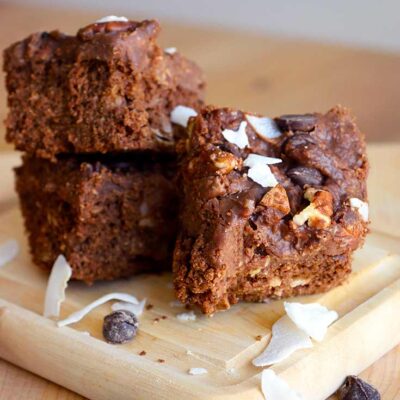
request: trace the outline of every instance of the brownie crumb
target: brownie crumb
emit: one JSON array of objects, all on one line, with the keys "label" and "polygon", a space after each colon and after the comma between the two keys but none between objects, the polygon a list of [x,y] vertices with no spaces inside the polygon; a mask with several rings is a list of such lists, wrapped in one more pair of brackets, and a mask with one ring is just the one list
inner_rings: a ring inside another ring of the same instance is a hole
[{"label": "brownie crumb", "polygon": [[165,363],[165,360],[163,359],[158,359],[157,361],[160,363]]},{"label": "brownie crumb", "polygon": [[258,335],[255,337],[256,341],[261,341],[262,340],[262,336],[260,335]]},{"label": "brownie crumb", "polygon": [[139,354],[141,356],[145,356],[147,354],[146,351],[142,350]]},{"label": "brownie crumb", "polygon": [[160,317],[162,318],[160,319],[166,320],[168,317],[165,315],[164,315]]},{"label": "brownie crumb", "polygon": [[155,319],[154,317],[153,323],[158,323],[160,320],[160,318],[156,317]]},{"label": "brownie crumb", "polygon": [[103,327],[103,335],[108,343],[116,344],[120,344],[125,343],[133,339],[137,332],[138,326],[138,321],[135,315],[129,311],[125,310],[119,310],[111,313],[104,318]]},{"label": "brownie crumb", "polygon": [[380,400],[381,397],[378,391],[372,386],[366,382],[356,376],[348,376],[345,380],[342,386],[338,389],[337,393],[339,400]]},{"label": "brownie crumb", "polygon": [[146,306],[146,310],[150,310],[154,308],[154,305],[150,304],[147,304]]}]

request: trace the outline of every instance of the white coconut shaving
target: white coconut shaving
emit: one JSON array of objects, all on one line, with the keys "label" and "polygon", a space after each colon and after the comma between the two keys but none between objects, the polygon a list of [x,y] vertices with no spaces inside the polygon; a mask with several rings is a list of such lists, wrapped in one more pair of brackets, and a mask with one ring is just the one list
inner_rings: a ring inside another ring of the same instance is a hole
[{"label": "white coconut shaving", "polygon": [[252,115],[246,114],[245,116],[247,120],[252,127],[256,132],[262,139],[273,139],[278,137],[282,134],[274,120],[270,118],[264,117],[259,117]]},{"label": "white coconut shaving", "polygon": [[115,22],[128,22],[128,20],[126,17],[122,16],[118,17],[119,16],[109,15],[111,16],[106,16],[96,21],[96,23],[100,23]]},{"label": "white coconut shaving", "polygon": [[86,315],[95,308],[109,301],[113,300],[117,300],[134,304],[140,304],[136,297],[125,293],[111,293],[101,297],[88,305],[82,309],[75,312],[65,319],[58,322],[56,326],[61,327],[78,322]]},{"label": "white coconut shaving", "polygon": [[302,400],[302,397],[298,394],[281,378],[277,376],[273,370],[269,369],[264,369],[261,376],[261,384],[262,392],[266,400]]},{"label": "white coconut shaving", "polygon": [[307,334],[296,326],[287,316],[283,316],[272,326],[272,336],[271,340],[264,351],[256,358],[252,362],[254,366],[261,367],[274,364],[285,359],[297,350],[301,349],[305,349],[313,347],[312,342]]},{"label": "white coconut shaving", "polygon": [[197,112],[193,109],[189,107],[178,105],[172,111],[170,117],[171,121],[176,124],[180,125],[186,128],[188,124],[189,118],[197,116]]},{"label": "white coconut shaving", "polygon": [[60,313],[60,308],[62,303],[65,299],[65,291],[67,287],[68,282],[71,277],[72,273],[72,269],[63,255],[59,255],[56,260],[52,268],[51,273],[49,277],[45,296],[44,309],[43,313],[44,317],[48,318],[53,317],[58,317]]},{"label": "white coconut shaving", "polygon": [[208,370],[204,368],[198,367],[194,367],[196,368],[191,368],[188,370],[188,374],[191,375],[203,375],[208,373]]},{"label": "white coconut shaving", "polygon": [[171,55],[176,53],[177,52],[177,48],[175,47],[169,47],[167,48],[166,49],[165,47],[164,52]]},{"label": "white coconut shaving", "polygon": [[142,315],[145,307],[146,301],[146,299],[141,300],[138,304],[134,304],[129,302],[119,302],[112,304],[111,308],[113,311],[124,310],[130,311],[138,317]]},{"label": "white coconut shaving", "polygon": [[247,174],[249,178],[253,180],[255,182],[264,187],[275,187],[278,183],[270,168],[266,165],[257,164],[249,169]]},{"label": "white coconut shaving", "polygon": [[11,239],[6,241],[0,245],[0,268],[4,266],[10,262],[16,257],[19,252],[19,245],[17,241],[13,239]]},{"label": "white coconut shaving", "polygon": [[264,165],[281,163],[283,159],[272,157],[263,156],[261,155],[252,153],[248,155],[248,156],[244,161],[243,165],[247,167],[253,167],[257,165]]},{"label": "white coconut shaving", "polygon": [[329,326],[338,318],[338,314],[334,311],[329,310],[324,306],[317,303],[303,304],[299,303],[285,302],[284,305],[286,313],[296,326],[308,335],[313,339],[319,342],[323,340]]},{"label": "white coconut shaving", "polygon": [[244,149],[245,147],[249,147],[249,143],[248,138],[246,131],[247,123],[246,121],[242,121],[237,131],[235,131],[228,129],[223,130],[222,133],[223,137],[229,142],[236,145],[237,146],[241,149]]},{"label": "white coconut shaving", "polygon": [[269,164],[276,164],[282,162],[282,160],[278,158],[264,156],[252,153],[244,161],[244,166],[249,168],[247,175],[251,179],[257,183],[264,187],[275,187],[278,183],[269,166]]},{"label": "white coconut shaving", "polygon": [[358,211],[362,218],[365,222],[368,222],[369,216],[369,207],[368,203],[361,200],[357,198],[350,198],[350,206]]},{"label": "white coconut shaving", "polygon": [[185,321],[183,322],[190,321],[194,321],[196,320],[196,316],[194,312],[195,311],[188,311],[190,312],[178,314],[176,317],[179,321]]},{"label": "white coconut shaving", "polygon": [[169,301],[169,306],[173,308],[181,308],[185,307],[185,304],[182,303],[178,300],[174,300],[170,302]]}]

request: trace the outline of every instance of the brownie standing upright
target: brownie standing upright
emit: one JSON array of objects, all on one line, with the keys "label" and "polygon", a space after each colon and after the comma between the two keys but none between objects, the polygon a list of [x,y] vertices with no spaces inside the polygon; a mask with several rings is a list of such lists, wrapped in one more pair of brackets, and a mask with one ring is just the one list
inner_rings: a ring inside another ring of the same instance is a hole
[{"label": "brownie standing upright", "polygon": [[36,33],[6,49],[4,55],[9,112],[6,122],[7,140],[26,153],[23,159],[23,165],[16,170],[18,192],[34,262],[49,270],[59,254],[64,254],[72,266],[72,277],[90,282],[99,279],[112,279],[143,271],[159,270],[170,265],[172,248],[177,228],[177,205],[175,141],[185,134],[185,129],[171,121],[171,112],[178,106],[188,107],[193,113],[203,105],[204,83],[202,73],[196,65],[175,51],[165,51],[155,43],[161,27],[156,21],[148,20],[140,22],[130,21],[125,18],[108,17],[79,30],[75,37],[57,31]]}]

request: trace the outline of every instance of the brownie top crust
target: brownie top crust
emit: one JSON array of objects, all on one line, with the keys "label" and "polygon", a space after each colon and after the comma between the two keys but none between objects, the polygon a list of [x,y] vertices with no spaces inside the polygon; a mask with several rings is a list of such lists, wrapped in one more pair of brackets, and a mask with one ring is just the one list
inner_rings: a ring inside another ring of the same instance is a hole
[{"label": "brownie top crust", "polygon": [[202,106],[205,86],[203,74],[198,66],[177,52],[171,53],[163,50],[156,42],[161,28],[156,20],[122,21],[96,22],[79,30],[76,35],[67,35],[57,31],[36,33],[8,47],[4,52],[4,66],[8,96],[9,113],[6,121],[8,141],[14,143],[17,149],[46,158],[53,158],[62,153],[122,152],[140,150],[173,151],[175,138],[183,133],[171,123],[170,113],[176,106],[181,105],[197,109]]}]

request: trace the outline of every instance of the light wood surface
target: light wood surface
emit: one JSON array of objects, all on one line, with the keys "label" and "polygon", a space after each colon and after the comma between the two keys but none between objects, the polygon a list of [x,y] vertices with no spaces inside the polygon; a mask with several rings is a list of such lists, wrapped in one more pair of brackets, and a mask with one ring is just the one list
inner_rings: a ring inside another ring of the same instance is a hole
[{"label": "light wood surface", "polygon": [[[25,244],[22,252],[15,261],[0,272],[0,301],[3,312],[0,318],[0,357],[19,365],[91,398],[104,399],[118,395],[122,399],[135,394],[136,398],[150,398],[152,392],[166,385],[165,396],[182,396],[189,399],[200,395],[206,399],[205,388],[211,388],[215,395],[219,393],[222,385],[225,398],[260,398],[258,370],[248,365],[250,361],[263,347],[268,339],[271,325],[283,311],[279,302],[268,304],[243,304],[211,318],[201,317],[197,321],[184,324],[176,321],[175,315],[183,310],[167,306],[173,298],[172,290],[168,287],[169,275],[154,277],[141,276],[127,281],[95,285],[91,289],[74,282],[68,289],[67,302],[63,308],[63,316],[105,293],[112,291],[129,291],[140,297],[147,297],[154,308],[143,315],[141,322],[141,332],[133,343],[119,348],[105,344],[101,341],[101,320],[110,307],[104,306],[73,327],[60,330],[51,322],[40,317],[47,275],[31,265]],[[297,353],[289,361],[279,364],[275,369],[308,399],[322,399],[336,388],[345,375],[359,372],[394,346],[400,339],[399,320],[394,318],[400,305],[400,258],[389,255],[397,252],[399,240],[391,235],[391,227],[382,216],[379,193],[383,189],[390,196],[398,197],[399,189],[394,185],[399,164],[400,145],[386,146],[370,146],[371,171],[370,190],[373,225],[373,234],[369,237],[366,247],[357,254],[354,266],[355,272],[349,283],[326,294],[302,299],[306,301],[319,301],[337,310],[342,317],[331,329],[327,339],[312,350]],[[399,385],[395,383],[400,375],[399,348],[362,374],[381,390],[384,399],[395,399],[400,393]],[[7,198],[10,205],[0,215],[0,242],[11,236],[25,243],[21,220],[12,197],[12,187],[2,187],[0,198]],[[70,394],[40,379],[25,386],[25,390],[37,390],[39,400],[42,390],[49,390],[56,400]],[[25,373],[18,375],[15,368],[2,364],[0,371],[8,371],[3,381],[25,380]],[[187,368],[205,366],[211,373],[206,377],[188,377]],[[18,162],[18,156],[2,157],[1,168],[5,171]],[[309,376],[324,375],[322,389],[317,385],[308,386]],[[97,385],[97,375],[108,376],[112,384]],[[91,331],[92,339],[77,333],[75,329]],[[113,375],[108,369],[118,369],[117,365],[124,368],[124,373]],[[155,324],[153,319],[165,314],[167,319]],[[7,393],[10,383],[3,383],[0,389]],[[232,376],[226,373],[227,368],[235,368],[236,374]],[[379,163],[383,154],[391,162],[383,164]],[[20,326],[30,326],[28,337]],[[136,354],[145,349],[148,354],[143,358]],[[260,343],[254,339],[259,333],[264,337]],[[139,370],[146,371],[145,377],[137,375]],[[163,365],[156,362],[159,358],[167,360]],[[128,385],[133,379],[136,389]],[[187,356],[186,350],[192,351],[193,355]],[[187,388],[182,394],[177,388]],[[389,216],[398,220],[398,214]]]},{"label": "light wood surface", "polygon": [[[235,106],[272,115],[283,113],[326,109],[338,102],[352,107],[370,141],[400,140],[400,115],[397,110],[400,101],[400,56],[381,54],[332,46],[272,38],[263,38],[252,35],[185,27],[164,23],[162,37],[165,46],[175,46],[186,55],[197,61],[205,70],[208,80],[208,101],[217,104]],[[56,28],[72,33],[79,27],[100,16],[79,12],[51,10],[0,3],[0,49],[35,31]],[[399,216],[392,213],[393,207],[388,198],[397,200],[400,194],[395,178],[400,165],[400,149],[392,146],[373,149],[370,156],[377,158],[370,178],[376,190],[371,190],[371,195],[385,200],[372,209],[374,227],[390,235],[399,234]],[[5,362],[0,362],[0,398],[12,399],[81,399],[82,397]],[[360,375],[380,389],[384,400],[400,399],[400,345]],[[11,175],[8,167],[4,169],[2,165],[10,165],[3,152],[0,156],[0,213],[13,207]],[[3,79],[0,75],[0,119],[3,120],[6,114]],[[0,126],[0,149],[11,149],[3,140],[4,128]],[[383,186],[386,190],[377,190]]]}]

